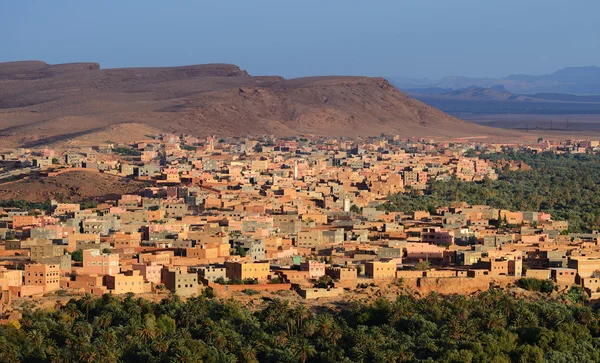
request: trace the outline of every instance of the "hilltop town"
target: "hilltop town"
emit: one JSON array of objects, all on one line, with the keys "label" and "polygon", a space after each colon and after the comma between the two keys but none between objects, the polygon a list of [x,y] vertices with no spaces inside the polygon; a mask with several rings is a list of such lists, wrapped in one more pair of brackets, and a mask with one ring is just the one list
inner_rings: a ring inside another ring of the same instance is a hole
[{"label": "hilltop town", "polygon": [[[489,205],[469,205],[463,199],[421,210],[401,210],[393,205],[394,195],[410,195],[416,198],[427,195],[435,182],[490,183],[504,172],[521,173],[532,169],[527,163],[502,157],[513,152],[568,154],[596,154],[600,147],[599,141],[544,141],[518,145],[460,140],[437,141],[385,135],[367,138],[295,137],[200,138],[163,133],[128,145],[105,141],[93,146],[64,149],[11,149],[0,152],[0,289],[4,319],[10,318],[14,308],[27,299],[78,295],[137,294],[145,297],[172,293],[186,298],[209,290],[220,296],[240,297],[275,293],[285,297],[323,301],[346,301],[367,288],[397,286],[421,293],[469,294],[496,286],[530,286],[522,281],[550,281],[559,293],[579,285],[592,299],[600,292],[600,250],[597,232],[572,231],[568,221],[541,210],[508,210]],[[136,187],[126,194],[86,195],[76,202],[70,199],[68,190],[37,201],[15,193],[19,185],[51,185],[51,179],[67,175],[101,180],[109,184],[127,183]]]}]

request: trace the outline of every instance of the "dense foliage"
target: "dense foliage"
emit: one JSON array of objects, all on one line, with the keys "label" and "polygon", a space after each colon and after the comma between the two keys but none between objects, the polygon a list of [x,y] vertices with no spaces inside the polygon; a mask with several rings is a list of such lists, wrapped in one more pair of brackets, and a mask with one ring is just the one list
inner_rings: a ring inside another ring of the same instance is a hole
[{"label": "dense foliage", "polygon": [[555,286],[552,280],[544,280],[533,278],[522,278],[517,281],[517,285],[522,288],[530,291],[534,291],[546,293],[549,293],[553,291]]},{"label": "dense foliage", "polygon": [[28,211],[34,209],[44,210],[48,210],[52,207],[49,199],[44,202],[32,202],[25,200],[21,200],[10,199],[6,200],[0,200],[0,208],[16,208]]},{"label": "dense foliage", "polygon": [[0,350],[3,362],[27,361],[32,362],[237,362],[413,362],[426,361],[455,362],[572,362],[600,362],[600,313],[595,309],[577,304],[546,300],[519,300],[499,290],[493,289],[473,297],[443,297],[433,294],[423,298],[402,294],[393,302],[380,299],[368,305],[359,305],[341,311],[325,310],[315,313],[304,305],[292,306],[286,301],[273,300],[263,309],[251,311],[233,300],[219,300],[205,295],[182,301],[173,296],[157,304],[128,295],[123,301],[109,295],[96,299],[89,296],[74,300],[57,310],[25,310],[22,321],[0,327]]},{"label": "dense foliage", "polygon": [[383,208],[389,211],[399,211],[410,212],[416,210],[429,210],[441,206],[445,206],[454,201],[464,201],[470,204],[483,204],[498,208],[516,211],[541,211],[551,213],[555,220],[569,220],[569,232],[580,232],[600,229],[600,156],[591,154],[557,154],[548,152],[539,154],[523,153],[480,155],[480,157],[496,161],[500,159],[522,161],[533,168],[528,171],[514,171],[504,170],[500,171],[498,181],[486,180],[480,183],[464,182],[455,179],[445,182],[433,182],[430,190],[424,195],[414,192],[391,195]]},{"label": "dense foliage", "polygon": [[138,150],[132,148],[124,147],[117,147],[112,150],[116,153],[123,156],[140,156],[142,153]]}]

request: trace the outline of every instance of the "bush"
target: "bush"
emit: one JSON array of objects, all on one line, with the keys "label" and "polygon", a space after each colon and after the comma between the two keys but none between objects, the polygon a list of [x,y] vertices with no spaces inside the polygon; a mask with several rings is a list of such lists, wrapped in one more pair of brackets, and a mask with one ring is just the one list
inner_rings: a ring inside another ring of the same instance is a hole
[{"label": "bush", "polygon": [[116,154],[118,154],[124,156],[140,156],[142,153],[139,151],[131,148],[123,147],[118,147],[113,150]]},{"label": "bush", "polygon": [[72,251],[71,257],[73,261],[78,262],[83,262],[83,251],[81,250],[77,250],[73,252]]},{"label": "bush", "polygon": [[414,269],[417,270],[423,271],[424,270],[428,270],[430,267],[430,262],[428,261],[421,261],[416,264]]},{"label": "bush", "polygon": [[241,291],[243,292],[243,293],[250,296],[254,295],[259,294],[259,292],[255,290],[251,289],[245,289]]},{"label": "bush", "polygon": [[318,279],[316,285],[315,283],[314,287],[321,288],[329,288],[335,286],[331,277],[327,275],[323,275]]},{"label": "bush", "polygon": [[227,281],[222,277],[218,277],[218,278],[214,280],[214,283],[220,284],[222,285],[226,285],[227,283]]},{"label": "bush", "polygon": [[549,293],[554,290],[554,285],[553,281],[549,280],[544,280],[532,278],[522,278],[517,281],[517,285],[522,288],[529,291],[534,291],[538,292]]}]

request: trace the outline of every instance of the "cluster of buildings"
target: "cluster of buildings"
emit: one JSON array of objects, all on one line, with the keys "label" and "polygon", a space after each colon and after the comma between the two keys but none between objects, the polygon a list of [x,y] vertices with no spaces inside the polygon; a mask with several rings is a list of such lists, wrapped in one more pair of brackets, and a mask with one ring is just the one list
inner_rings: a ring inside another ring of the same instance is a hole
[{"label": "cluster of buildings", "polygon": [[[59,151],[17,149],[0,154],[5,172],[24,170],[50,176],[75,170],[87,170],[146,181],[148,186],[136,194],[100,198],[96,207],[83,209],[80,204],[52,202],[50,210],[24,210],[13,207],[0,208],[0,291],[4,299],[63,291],[75,291],[96,294],[140,294],[166,290],[186,297],[208,287],[220,289],[297,289],[304,298],[333,296],[363,284],[393,280],[414,281],[417,288],[423,279],[432,278],[460,285],[459,280],[519,279],[523,276],[553,279],[559,284],[581,284],[591,295],[600,292],[600,249],[597,234],[568,234],[568,221],[554,221],[549,214],[538,211],[513,211],[457,203],[428,211],[385,212],[380,208],[390,194],[427,190],[432,181],[455,177],[468,182],[496,178],[497,164],[464,154],[469,150],[501,151],[507,145],[437,142],[386,137],[364,139],[300,138],[277,139],[273,137],[224,139],[164,135],[121,147],[108,143],[92,148]],[[531,147],[560,150],[571,145],[540,141]],[[523,163],[510,163],[510,169],[528,168]],[[578,148],[595,146],[580,143]]]}]

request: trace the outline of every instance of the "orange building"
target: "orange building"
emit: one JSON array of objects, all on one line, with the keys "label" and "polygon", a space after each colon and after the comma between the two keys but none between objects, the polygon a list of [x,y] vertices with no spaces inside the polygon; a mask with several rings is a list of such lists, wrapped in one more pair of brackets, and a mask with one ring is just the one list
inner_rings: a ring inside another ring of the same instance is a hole
[{"label": "orange building", "polygon": [[60,265],[56,264],[27,264],[24,271],[25,279],[25,285],[42,286],[44,292],[54,291],[60,289]]},{"label": "orange building", "polygon": [[132,248],[139,247],[141,242],[141,233],[137,232],[125,233],[127,232],[116,232],[114,235],[114,248]]},{"label": "orange building", "polygon": [[36,226],[39,224],[39,220],[37,217],[28,215],[15,215],[13,216],[12,217],[12,228],[15,229],[20,229],[27,226]]},{"label": "orange building", "polygon": [[174,261],[174,251],[162,251],[155,253],[140,253],[138,256],[138,262],[141,263],[154,262],[158,264],[165,265],[165,266],[172,265]]}]

